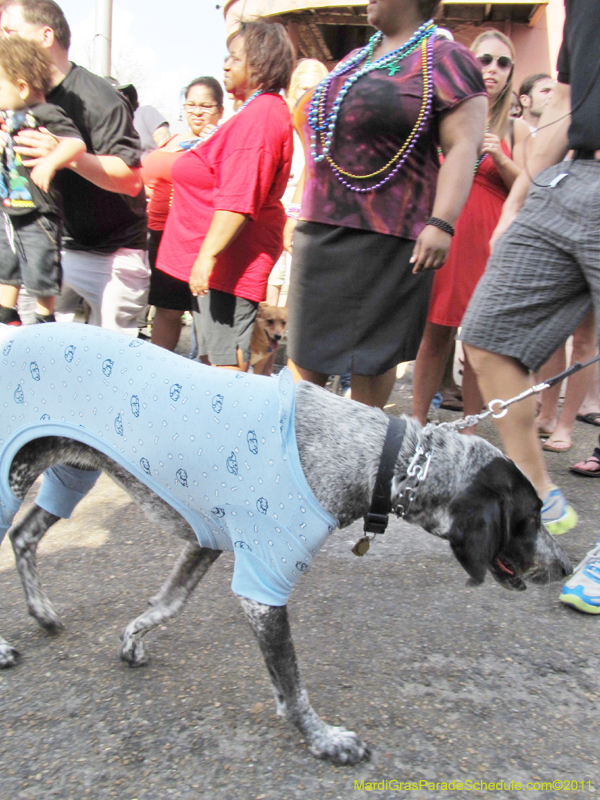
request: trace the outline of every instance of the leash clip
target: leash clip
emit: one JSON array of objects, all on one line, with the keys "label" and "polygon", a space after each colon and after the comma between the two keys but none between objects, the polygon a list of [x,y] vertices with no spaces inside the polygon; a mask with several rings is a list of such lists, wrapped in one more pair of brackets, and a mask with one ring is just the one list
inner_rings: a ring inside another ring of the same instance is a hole
[{"label": "leash clip", "polygon": [[[417,446],[415,453],[407,469],[407,476],[416,478],[419,483],[423,481],[426,477],[428,472],[431,459],[431,451],[426,452],[419,443]],[[423,455],[425,458],[425,464],[420,464],[418,463]]]},{"label": "leash clip", "polygon": [[[494,399],[488,403],[488,407],[494,419],[498,419],[502,418],[506,415],[508,410],[508,406],[505,402],[500,399]],[[494,404],[499,404],[499,410],[494,410]]]}]

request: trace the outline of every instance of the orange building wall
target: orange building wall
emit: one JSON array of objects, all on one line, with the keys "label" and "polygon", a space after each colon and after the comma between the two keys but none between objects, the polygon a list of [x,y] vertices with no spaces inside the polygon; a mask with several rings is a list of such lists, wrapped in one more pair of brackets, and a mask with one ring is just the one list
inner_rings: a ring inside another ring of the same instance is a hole
[{"label": "orange building wall", "polygon": [[[540,72],[546,72],[554,76],[556,72],[556,62],[561,42],[564,22],[564,0],[550,0],[533,26],[508,23],[500,28],[514,41],[517,54],[514,85],[518,87],[523,79],[529,75]],[[262,15],[276,15],[289,10],[309,7],[316,8],[339,4],[339,0],[227,0],[223,9],[229,35],[234,30],[240,18]],[[465,27],[461,29],[457,38],[468,46],[482,28],[475,26],[469,28]],[[346,0],[343,5],[366,5],[366,0]],[[289,30],[292,40],[296,37],[293,22]]]},{"label": "orange building wall", "polygon": [[534,27],[519,26],[512,26],[512,30],[506,30],[505,33],[510,36],[515,46],[517,54],[515,76],[515,85],[519,86],[523,79],[529,75],[540,72],[547,72],[554,77],[556,73],[556,64],[563,33],[564,19],[564,0],[551,0]]}]

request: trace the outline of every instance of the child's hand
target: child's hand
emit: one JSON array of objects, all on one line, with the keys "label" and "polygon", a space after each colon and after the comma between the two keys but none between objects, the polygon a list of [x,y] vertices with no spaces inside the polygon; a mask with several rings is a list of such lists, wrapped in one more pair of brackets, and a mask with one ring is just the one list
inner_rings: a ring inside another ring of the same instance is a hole
[{"label": "child's hand", "polygon": [[52,180],[57,170],[43,158],[33,168],[30,175],[34,183],[44,192],[48,192]]}]

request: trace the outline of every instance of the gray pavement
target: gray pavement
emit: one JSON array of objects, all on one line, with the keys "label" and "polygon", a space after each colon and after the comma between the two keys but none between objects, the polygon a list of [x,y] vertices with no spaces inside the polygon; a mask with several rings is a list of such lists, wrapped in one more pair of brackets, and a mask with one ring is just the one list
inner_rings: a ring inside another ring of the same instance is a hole
[{"label": "gray pavement", "polygon": [[[233,556],[226,554],[215,564],[180,617],[147,637],[150,665],[133,671],[118,661],[118,632],[140,611],[166,575],[178,553],[179,543],[153,528],[120,490],[104,477],[94,492],[80,504],[71,521],[56,524],[39,549],[43,582],[67,628],[59,636],[48,636],[28,617],[8,541],[0,549],[0,631],[24,654],[20,666],[0,673],[0,800],[164,800],[231,800],[327,800],[357,798],[522,798],[597,797],[600,790],[598,696],[600,688],[600,619],[577,613],[558,604],[559,584],[511,594],[488,579],[481,589],[466,588],[466,576],[444,543],[397,520],[364,558],[355,558],[349,550],[361,533],[359,524],[333,535],[291,597],[290,612],[298,654],[313,705],[328,722],[353,728],[373,746],[372,762],[353,768],[334,767],[310,757],[299,735],[276,716],[266,669],[239,607],[229,590]],[[571,453],[547,456],[553,476],[579,511],[581,522],[560,543],[576,563],[594,542],[599,528],[600,481],[570,476],[567,465],[590,453],[599,429],[578,422]],[[572,781],[571,789],[482,789],[481,784]],[[397,791],[394,783],[369,790],[370,782],[472,782],[456,792],[425,785]],[[397,382],[391,412],[409,411],[410,384]],[[492,424],[483,423],[480,433],[497,441]],[[443,420],[457,417],[451,412],[440,412]]]}]

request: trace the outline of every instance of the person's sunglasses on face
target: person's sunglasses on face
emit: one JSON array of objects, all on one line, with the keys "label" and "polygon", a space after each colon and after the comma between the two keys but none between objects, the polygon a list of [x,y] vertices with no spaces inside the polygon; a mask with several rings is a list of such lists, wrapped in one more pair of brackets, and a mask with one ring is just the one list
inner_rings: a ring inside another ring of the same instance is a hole
[{"label": "person's sunglasses on face", "polygon": [[512,67],[513,63],[512,59],[508,56],[504,55],[498,56],[494,56],[488,53],[483,53],[476,56],[477,59],[482,67],[487,67],[491,65],[494,60],[498,67],[503,70],[509,69]]}]

